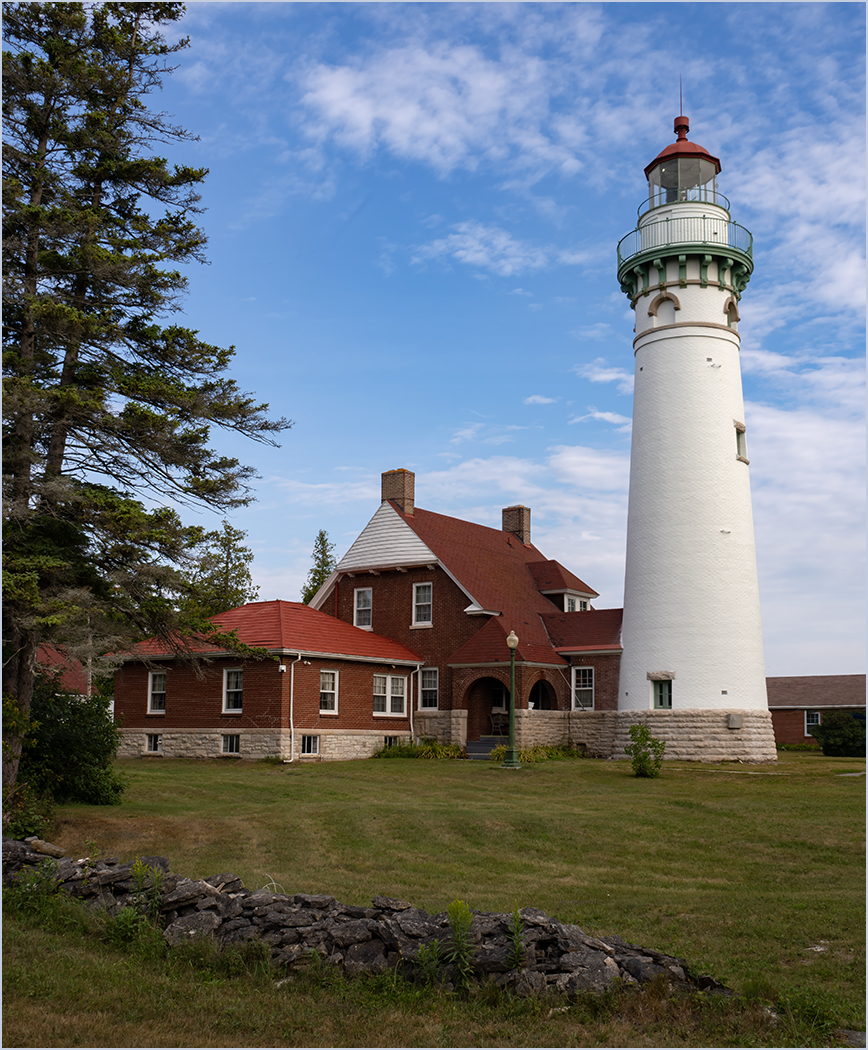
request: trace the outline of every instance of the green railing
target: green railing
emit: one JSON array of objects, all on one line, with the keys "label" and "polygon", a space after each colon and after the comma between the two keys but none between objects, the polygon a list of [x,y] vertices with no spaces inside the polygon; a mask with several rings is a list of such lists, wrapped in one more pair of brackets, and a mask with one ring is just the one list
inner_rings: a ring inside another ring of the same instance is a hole
[{"label": "green railing", "polygon": [[688,246],[694,245],[734,251],[752,258],[752,235],[747,229],[731,221],[711,216],[682,216],[644,224],[625,236],[618,244],[618,268],[634,257],[647,252],[683,245]]}]

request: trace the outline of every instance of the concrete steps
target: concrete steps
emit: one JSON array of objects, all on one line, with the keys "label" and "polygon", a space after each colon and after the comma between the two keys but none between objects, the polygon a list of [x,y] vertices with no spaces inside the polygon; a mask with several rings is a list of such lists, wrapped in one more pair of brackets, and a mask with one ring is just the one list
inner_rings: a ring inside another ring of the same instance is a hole
[{"label": "concrete steps", "polygon": [[500,745],[506,745],[508,742],[508,738],[504,736],[490,736],[482,736],[476,741],[468,741],[466,745],[467,754],[469,759],[478,760],[488,760],[491,752],[494,748]]}]

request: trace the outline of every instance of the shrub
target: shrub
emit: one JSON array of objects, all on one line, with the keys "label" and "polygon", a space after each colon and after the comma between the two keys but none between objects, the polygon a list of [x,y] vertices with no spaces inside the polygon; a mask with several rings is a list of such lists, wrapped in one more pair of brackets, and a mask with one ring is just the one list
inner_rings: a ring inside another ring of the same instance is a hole
[{"label": "shrub", "polygon": [[42,837],[48,834],[53,825],[54,804],[50,796],[38,794],[29,784],[20,782],[5,795],[3,806],[3,831],[5,835],[20,841],[34,835]]},{"label": "shrub", "polygon": [[625,752],[632,760],[633,773],[637,777],[653,778],[660,775],[666,743],[652,736],[647,726],[643,725],[632,725],[629,730],[632,743],[625,747]]},{"label": "shrub", "polygon": [[372,757],[377,758],[412,758],[435,759],[459,759],[466,758],[466,753],[461,746],[453,744],[440,744],[432,740],[426,740],[419,744],[408,743],[386,746],[377,751]]},{"label": "shrub", "polygon": [[823,721],[821,725],[813,727],[812,734],[821,746],[824,755],[839,757],[866,757],[866,727],[864,719],[856,719],[850,713],[842,711],[833,711],[823,716]]},{"label": "shrub", "polygon": [[[583,751],[569,743],[562,743],[554,745],[538,745],[528,748],[518,748],[518,760],[523,764],[529,764],[540,761],[570,758],[581,758],[585,756]],[[506,745],[497,745],[488,756],[491,761],[502,763],[505,759],[508,750]]]},{"label": "shrub", "polygon": [[120,729],[114,724],[108,700],[98,695],[87,697],[75,694],[63,688],[55,676],[39,672],[36,677],[31,713],[32,726],[24,745],[19,772],[19,781],[28,784],[36,795],[49,796],[57,802],[78,802],[94,805],[118,804],[125,785],[112,766],[120,741]]},{"label": "shrub", "polygon": [[445,953],[446,958],[453,968],[455,986],[463,990],[467,991],[472,975],[473,942],[471,930],[473,919],[472,911],[465,901],[456,899],[446,908],[452,936]]}]

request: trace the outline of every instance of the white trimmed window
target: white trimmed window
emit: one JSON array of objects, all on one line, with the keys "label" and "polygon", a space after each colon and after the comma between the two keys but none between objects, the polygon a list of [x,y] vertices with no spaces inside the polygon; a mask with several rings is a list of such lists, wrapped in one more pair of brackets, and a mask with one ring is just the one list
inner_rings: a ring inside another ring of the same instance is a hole
[{"label": "white trimmed window", "polygon": [[437,709],[439,705],[439,670],[436,668],[422,668],[420,675],[420,709]]},{"label": "white trimmed window", "polygon": [[433,587],[432,583],[413,584],[413,618],[412,622],[414,626],[433,624]]},{"label": "white trimmed window", "polygon": [[338,701],[339,671],[320,671],[320,701],[319,706],[320,714],[333,715],[338,715]]},{"label": "white trimmed window", "polygon": [[653,704],[655,709],[672,709],[672,680],[657,680],[653,681]]},{"label": "white trimmed window", "polygon": [[395,735],[389,735],[384,737],[384,747],[396,747],[400,745],[400,737]]},{"label": "white trimmed window", "polygon": [[149,672],[148,697],[148,713],[164,713],[166,709],[166,694],[167,672]]},{"label": "white trimmed window", "polygon": [[579,600],[578,607],[579,611],[589,611],[589,604],[587,600]]},{"label": "white trimmed window", "polygon": [[809,736],[813,735],[813,729],[821,724],[821,712],[816,710],[805,710],[805,735]]},{"label": "white trimmed window", "polygon": [[373,675],[373,715],[383,717],[406,717],[406,678],[397,676],[381,675]]},{"label": "white trimmed window", "polygon": [[301,739],[301,755],[319,755],[319,736],[313,735],[303,735]]},{"label": "white trimmed window", "polygon": [[372,588],[357,588],[354,592],[354,625],[366,629],[372,629]]},{"label": "white trimmed window", "polygon": [[241,712],[243,704],[243,669],[224,669],[223,712]]},{"label": "white trimmed window", "polygon": [[594,706],[594,669],[590,667],[573,667],[572,671],[573,679],[573,710],[592,710]]},{"label": "white trimmed window", "polygon": [[222,734],[221,752],[224,754],[240,754],[240,734]]},{"label": "white trimmed window", "polygon": [[565,611],[569,613],[577,611],[577,599],[573,597],[565,596]]},{"label": "white trimmed window", "polygon": [[147,734],[146,739],[146,751],[149,753],[162,753],[162,734]]}]

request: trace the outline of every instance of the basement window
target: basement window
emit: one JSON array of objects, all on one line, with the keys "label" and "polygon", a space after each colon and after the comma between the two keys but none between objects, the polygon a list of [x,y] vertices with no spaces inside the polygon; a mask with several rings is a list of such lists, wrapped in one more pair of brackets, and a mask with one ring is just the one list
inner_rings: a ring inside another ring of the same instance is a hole
[{"label": "basement window", "polygon": [[240,754],[240,734],[223,734],[221,752],[224,754]]},{"label": "basement window", "polygon": [[162,742],[162,734],[147,734],[146,739],[146,751],[149,753],[162,753],[163,749]]},{"label": "basement window", "polygon": [[301,739],[301,755],[319,755],[319,736],[313,735],[303,735]]}]

